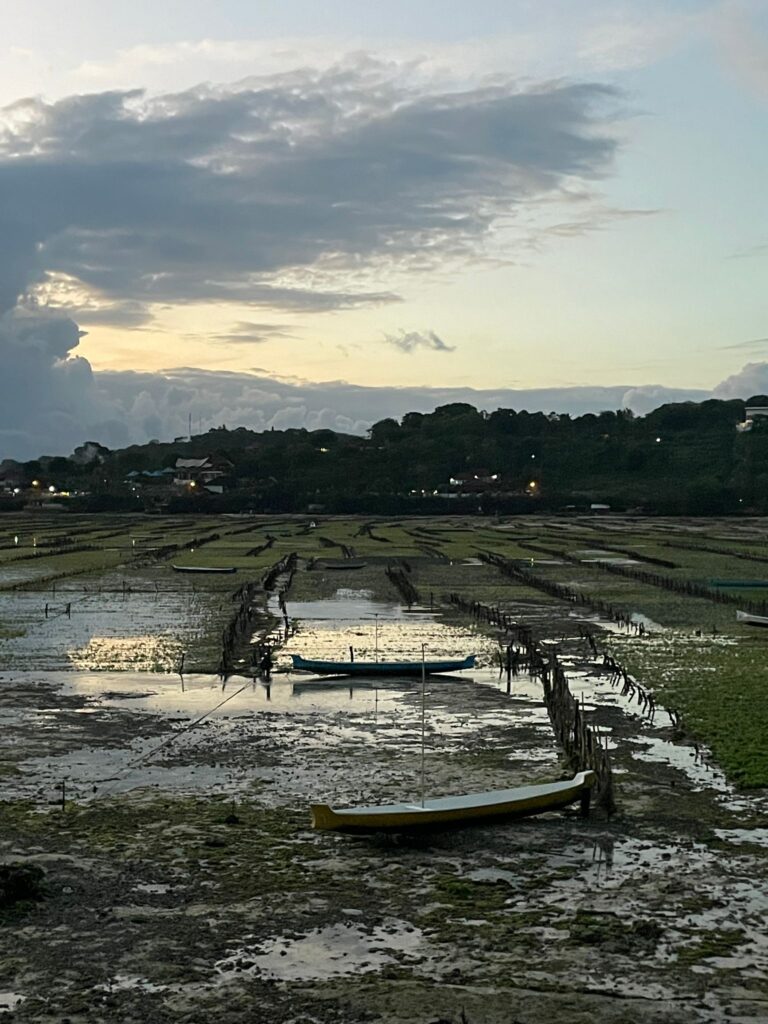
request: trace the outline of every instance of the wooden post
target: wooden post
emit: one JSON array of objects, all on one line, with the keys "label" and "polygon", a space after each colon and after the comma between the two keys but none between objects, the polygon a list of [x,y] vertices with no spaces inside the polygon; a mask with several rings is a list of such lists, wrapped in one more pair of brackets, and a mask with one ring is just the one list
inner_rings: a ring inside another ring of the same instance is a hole
[{"label": "wooden post", "polygon": [[582,790],[580,801],[580,815],[585,818],[589,816],[591,797],[591,788],[586,788]]},{"label": "wooden post", "polygon": [[422,683],[421,706],[421,806],[424,807],[425,793],[425,712],[426,680],[425,655],[425,645],[422,643]]}]

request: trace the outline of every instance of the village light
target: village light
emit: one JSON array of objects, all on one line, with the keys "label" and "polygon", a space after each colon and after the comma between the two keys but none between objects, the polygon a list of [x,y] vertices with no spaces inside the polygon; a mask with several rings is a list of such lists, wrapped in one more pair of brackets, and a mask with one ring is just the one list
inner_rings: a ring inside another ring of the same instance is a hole
[{"label": "village light", "polygon": [[661,443],[662,440],[661,437],[656,437],[655,439],[656,443]]},{"label": "village light", "polygon": [[18,545],[19,540],[18,535],[15,535],[14,538],[14,544],[17,545]]},{"label": "village light", "polygon": [[34,487],[38,487],[40,484],[39,480],[35,479],[32,482],[31,486]]},{"label": "village light", "polygon": [[528,487],[529,485],[529,489],[534,490],[536,489],[537,485],[536,481],[530,481]]},{"label": "village light", "polygon": [[196,482],[193,480],[191,480],[189,484],[190,488],[195,488],[196,486]]},{"label": "village light", "polygon": [[56,487],[55,489],[55,485],[49,485],[48,490],[51,493],[55,493]]}]

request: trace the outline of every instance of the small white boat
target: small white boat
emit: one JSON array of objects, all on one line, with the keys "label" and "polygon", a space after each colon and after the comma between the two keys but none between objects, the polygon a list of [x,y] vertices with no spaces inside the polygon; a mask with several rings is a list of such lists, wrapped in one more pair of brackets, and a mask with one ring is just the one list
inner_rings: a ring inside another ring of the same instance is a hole
[{"label": "small white boat", "polygon": [[768,627],[768,617],[753,614],[737,610],[736,615],[737,621],[747,625],[751,625],[765,628]]},{"label": "small white boat", "polygon": [[594,771],[582,771],[569,780],[504,790],[492,791],[397,804],[335,808],[322,804],[311,805],[312,824],[315,829],[357,832],[410,830],[414,828],[459,826],[510,817],[530,816],[561,808],[580,800],[584,813],[588,808],[591,790],[596,778]]}]

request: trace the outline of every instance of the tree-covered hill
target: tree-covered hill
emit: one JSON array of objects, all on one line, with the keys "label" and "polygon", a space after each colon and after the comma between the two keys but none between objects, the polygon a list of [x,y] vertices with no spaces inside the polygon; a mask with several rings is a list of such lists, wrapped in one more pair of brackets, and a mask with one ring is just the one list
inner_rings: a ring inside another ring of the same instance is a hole
[{"label": "tree-covered hill", "polygon": [[[745,417],[743,401],[711,401],[665,405],[639,419],[626,410],[577,417],[501,409],[486,414],[462,402],[440,407],[430,414],[409,413],[399,421],[389,418],[375,424],[367,437],[300,429],[261,432],[221,428],[171,443],[152,443],[101,454],[98,461],[85,465],[62,459],[41,459],[18,467],[22,495],[35,478],[43,489],[51,476],[56,487],[84,491],[78,506],[161,507],[172,510],[227,510],[392,513],[559,511],[572,506],[582,510],[594,503],[666,514],[768,513],[768,420],[755,419],[750,430],[736,430]],[[227,467],[220,494],[171,484],[175,461],[209,456]],[[747,404],[768,406],[768,397],[757,396]]]}]

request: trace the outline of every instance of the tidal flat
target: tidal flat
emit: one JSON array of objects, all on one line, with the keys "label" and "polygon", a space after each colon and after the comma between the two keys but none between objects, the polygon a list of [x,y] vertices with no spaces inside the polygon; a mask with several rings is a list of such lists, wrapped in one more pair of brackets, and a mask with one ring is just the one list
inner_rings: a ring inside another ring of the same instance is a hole
[{"label": "tidal flat", "polygon": [[[713,586],[710,580],[768,577],[768,522],[607,518],[378,520],[316,517],[74,517],[7,515],[0,524],[0,861],[43,870],[42,891],[0,905],[0,1019],[12,1022],[345,1022],[535,1024],[556,1020],[603,1022],[756,1021],[768,1019],[768,871],[766,827],[768,805],[767,632],[736,622],[740,590]],[[473,792],[565,777],[572,772],[554,738],[538,677],[499,671],[508,637],[497,627],[460,612],[450,596],[501,608],[561,659],[572,692],[611,755],[617,807],[581,818],[575,808],[530,819],[419,835],[353,837],[311,830],[309,803],[347,804],[417,799],[421,788],[422,699],[425,707],[424,778],[429,795]],[[293,673],[289,657],[418,659],[423,648],[437,658],[478,654],[476,670],[420,680],[325,679]],[[267,641],[275,648],[272,678],[261,679],[252,649]],[[655,703],[643,704],[606,665],[613,657]],[[183,574],[172,565],[236,568],[233,575]],[[510,576],[486,560],[490,552],[523,573]],[[244,606],[246,618],[233,634],[226,629]],[[328,568],[347,554],[354,568]],[[246,606],[240,589],[253,583]]]}]

